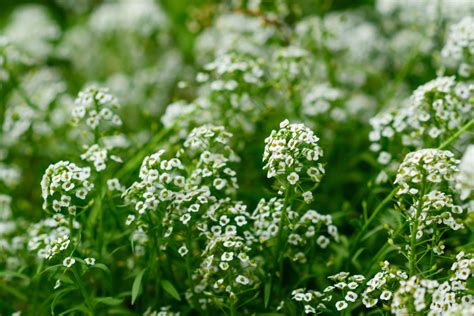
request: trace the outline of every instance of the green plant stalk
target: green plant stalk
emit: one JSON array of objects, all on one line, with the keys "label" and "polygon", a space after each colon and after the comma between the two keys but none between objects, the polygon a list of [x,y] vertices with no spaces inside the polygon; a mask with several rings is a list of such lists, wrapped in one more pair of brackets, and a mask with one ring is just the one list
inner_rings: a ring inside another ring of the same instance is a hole
[{"label": "green plant stalk", "polygon": [[409,267],[409,271],[411,276],[415,275],[417,267],[416,240],[416,234],[418,229],[419,221],[419,217],[420,217],[424,202],[425,186],[425,176],[423,176],[422,182],[422,186],[420,194],[420,200],[419,200],[413,225],[410,225],[410,231],[411,235],[410,242],[410,246]]},{"label": "green plant stalk", "polygon": [[173,129],[173,127],[168,128],[164,128],[158,133],[154,136],[152,138],[144,147],[144,148],[137,153],[132,156],[134,157],[124,164],[124,166],[116,173],[115,177],[119,179],[123,178],[128,172],[133,171],[141,164],[143,160],[163,138],[167,136]]},{"label": "green plant stalk", "polygon": [[[159,299],[161,295],[161,285],[160,287],[162,277],[161,274],[161,270],[160,266],[156,264],[156,258],[160,256],[160,243],[157,238],[154,230],[155,228],[155,224],[152,217],[148,211],[146,213],[150,222],[150,226],[151,228],[149,232],[151,236],[152,242],[152,246],[150,258],[150,264],[152,273],[156,279],[155,285],[156,284],[155,290],[156,298]],[[160,226],[161,228],[161,223]]]},{"label": "green plant stalk", "polygon": [[74,266],[71,270],[73,274],[75,282],[79,289],[84,299],[85,303],[86,306],[90,313],[90,315],[94,315],[94,308],[90,300],[90,298],[82,281],[78,274],[76,266],[75,268]]},{"label": "green plant stalk", "polygon": [[276,263],[278,264],[279,269],[279,273],[280,285],[282,284],[283,280],[282,271],[283,273],[283,258],[284,254],[283,239],[284,222],[287,217],[287,209],[289,200],[290,190],[291,189],[287,188],[285,194],[285,198],[284,200],[282,212],[280,220],[276,246],[275,252],[275,256],[277,259]]},{"label": "green plant stalk", "polygon": [[454,141],[458,138],[465,132],[474,127],[474,119],[472,119],[462,127],[454,134],[439,146],[438,149],[444,149],[447,147]]}]

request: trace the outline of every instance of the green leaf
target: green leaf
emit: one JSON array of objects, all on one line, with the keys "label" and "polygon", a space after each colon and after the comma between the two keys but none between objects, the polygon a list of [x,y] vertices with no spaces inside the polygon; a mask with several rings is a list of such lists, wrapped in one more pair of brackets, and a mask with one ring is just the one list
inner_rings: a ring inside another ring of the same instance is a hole
[{"label": "green leaf", "polygon": [[91,266],[89,266],[89,269],[96,268],[100,269],[110,274],[110,270],[105,264],[99,263],[97,263]]},{"label": "green leaf", "polygon": [[56,314],[54,312],[56,305],[65,294],[74,290],[77,290],[77,288],[73,287],[68,287],[66,288],[65,288],[56,292],[52,301],[50,305],[51,313],[52,315]]},{"label": "green leaf", "polygon": [[90,312],[85,305],[81,303],[81,304],[76,305],[65,311],[60,314],[61,315],[66,315],[70,314],[74,311],[80,311],[87,315],[88,314],[90,314]]},{"label": "green leaf", "polygon": [[106,305],[113,306],[120,305],[123,301],[123,299],[120,299],[112,297],[99,297],[94,299],[95,304],[97,304],[101,303]]},{"label": "green leaf", "polygon": [[131,302],[133,306],[134,304],[136,299],[139,295],[141,291],[141,285],[143,276],[146,269],[143,269],[137,274],[134,280],[132,287],[132,291],[131,294],[132,298]]},{"label": "green leaf", "polygon": [[272,281],[271,277],[270,277],[265,284],[264,291],[264,304],[265,310],[268,306],[269,300],[270,300]]},{"label": "green leaf", "polygon": [[181,300],[181,299],[179,294],[175,288],[169,281],[165,280],[164,279],[161,283],[162,286],[164,290],[168,293],[174,298],[179,301]]}]

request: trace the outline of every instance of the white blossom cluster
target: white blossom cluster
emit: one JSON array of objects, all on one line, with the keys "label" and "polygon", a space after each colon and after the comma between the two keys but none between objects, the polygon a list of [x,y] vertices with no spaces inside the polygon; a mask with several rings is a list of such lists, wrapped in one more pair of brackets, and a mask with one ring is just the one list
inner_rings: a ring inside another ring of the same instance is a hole
[{"label": "white blossom cluster", "polygon": [[[298,212],[292,211],[290,207],[286,205],[285,215],[292,224],[289,228],[289,233],[287,238],[288,248],[280,251],[285,251],[285,255],[295,262],[304,264],[309,260],[305,254],[306,250],[316,246],[322,249],[326,249],[329,245],[332,239],[337,242],[339,238],[337,227],[333,223],[331,215],[324,215],[312,210],[308,210],[304,212]],[[268,200],[261,199],[252,215],[254,234],[262,245],[270,247],[278,242],[276,237],[279,235],[284,205],[284,200],[275,197]]]},{"label": "white blossom cluster", "polygon": [[320,116],[325,116],[329,115],[334,120],[339,122],[347,120],[347,114],[342,107],[344,95],[343,91],[337,88],[331,86],[327,84],[319,84],[314,86],[304,95],[302,105],[302,112],[303,114],[312,118]]},{"label": "white blossom cluster", "polygon": [[423,231],[427,228],[435,224],[444,224],[454,230],[462,229],[463,225],[454,218],[463,213],[463,208],[454,202],[450,187],[458,170],[458,161],[450,151],[431,149],[423,149],[408,154],[400,166],[396,178],[395,183],[398,185],[397,196],[406,198],[398,201],[399,207],[406,212],[409,219],[412,223],[417,222],[416,238],[419,239],[423,236]]},{"label": "white blossom cluster", "polygon": [[466,150],[463,156],[459,165],[459,171],[456,177],[456,189],[460,194],[460,198],[464,200],[470,197],[474,189],[474,145],[469,145]]},{"label": "white blossom cluster", "polygon": [[13,187],[17,185],[20,182],[21,172],[19,168],[11,165],[7,165],[0,162],[0,181],[4,183],[7,187]]},{"label": "white blossom cluster", "polygon": [[328,308],[335,308],[338,312],[348,308],[350,304],[354,304],[359,299],[359,288],[365,280],[364,275],[352,275],[347,272],[338,272],[340,273],[328,277],[334,284],[325,288],[322,292],[302,289],[297,289],[292,292],[292,299],[298,302],[304,303],[305,314],[313,314],[324,311],[328,311]]},{"label": "white blossom cluster", "polygon": [[176,126],[179,134],[184,138],[191,128],[206,124],[225,125],[230,131],[249,134],[253,133],[256,128],[256,122],[269,106],[262,99],[261,93],[266,89],[265,85],[268,81],[263,60],[257,59],[238,53],[229,53],[218,57],[204,66],[203,72],[199,72],[196,76],[196,80],[200,85],[198,98],[188,104],[182,101],[171,104],[167,109],[161,120],[165,126]]},{"label": "white blossom cluster", "polygon": [[272,131],[269,137],[265,138],[265,148],[263,156],[264,168],[262,169],[267,170],[267,178],[276,178],[278,182],[278,190],[282,195],[287,189],[293,192],[297,195],[301,195],[315,187],[320,181],[325,171],[323,165],[317,162],[324,153],[317,143],[319,139],[312,131],[303,124],[290,124],[288,119],[280,123],[280,129]]},{"label": "white blossom cluster", "polygon": [[408,274],[402,270],[392,267],[388,261],[384,261],[380,271],[376,273],[373,277],[366,282],[365,287],[361,295],[362,299],[362,302],[366,308],[372,308],[377,306],[377,304],[386,304],[392,301],[393,295],[393,290],[399,286],[400,282],[408,279]]},{"label": "white blossom cluster", "polygon": [[[170,159],[164,159],[165,151],[161,150],[156,153],[145,158],[140,169],[140,182],[135,182],[124,194],[127,201],[132,204],[139,216],[144,216],[148,212],[163,211],[164,236],[168,237],[172,235],[175,225],[182,224],[184,232],[194,225],[205,235],[212,236],[221,234],[223,227],[228,224],[226,233],[235,230],[237,226],[245,225],[247,216],[244,206],[234,205],[227,208],[228,202],[225,198],[234,194],[238,185],[235,171],[231,167],[231,163],[238,158],[229,146],[231,134],[227,133],[222,127],[204,126],[194,129],[184,143],[183,148],[179,150],[177,156]],[[233,215],[219,213],[222,208],[230,210]],[[221,224],[216,226],[210,225],[209,219]],[[231,225],[229,223],[234,216],[235,224]]]},{"label": "white blossom cluster", "polygon": [[458,166],[459,160],[454,158],[454,154],[447,150],[429,149],[422,149],[406,155],[403,161],[399,166],[395,182],[400,187],[396,195],[403,195],[407,194],[414,195],[420,193],[421,187],[427,183],[431,185],[435,185],[454,181],[454,176],[458,170]]},{"label": "white blossom cluster", "polygon": [[89,86],[79,93],[75,101],[75,107],[72,112],[74,119],[76,123],[85,122],[88,127],[93,130],[103,130],[107,126],[118,126],[122,125],[122,120],[115,112],[119,107],[118,100],[111,94],[110,94],[106,88],[100,88],[93,86]]},{"label": "white blossom cluster", "polygon": [[237,50],[243,53],[258,57],[268,57],[268,48],[280,41],[282,37],[275,24],[265,22],[265,16],[250,16],[236,12],[234,13],[228,13],[218,16],[214,24],[199,35],[196,43],[198,56],[201,61],[208,62],[210,58],[214,58]]},{"label": "white blossom cluster", "polygon": [[69,214],[73,215],[87,204],[87,198],[90,192],[94,188],[94,184],[90,181],[91,171],[89,167],[82,168],[71,162],[67,161],[61,161],[50,165],[46,170],[41,181],[42,196],[44,201],[43,205],[43,209],[47,211],[53,211],[56,213],[65,211]]},{"label": "white blossom cluster", "polygon": [[[9,147],[16,144],[32,130],[37,137],[42,136],[46,138],[51,138],[54,134],[54,129],[64,125],[61,119],[62,109],[56,105],[64,96],[66,86],[58,71],[52,68],[45,67],[38,70],[31,71],[24,74],[21,81],[17,83],[21,88],[20,92],[25,90],[29,97],[26,98],[23,93],[18,92],[12,93],[7,101],[7,109],[2,128],[3,132],[1,138],[2,143]],[[54,118],[58,118],[57,122]]]},{"label": "white blossom cluster", "polygon": [[[61,253],[65,253],[66,251],[70,251],[72,246],[70,237],[71,233],[70,228],[66,226],[69,224],[65,217],[60,214],[56,214],[54,217],[48,218],[33,224],[29,227],[28,232],[29,238],[27,246],[29,251],[36,252],[37,257],[40,259],[47,259],[49,260]],[[78,223],[74,221],[73,229],[78,229]]]},{"label": "white blossom cluster", "polygon": [[10,45],[6,54],[11,59],[7,62],[13,62],[17,60],[23,61],[29,64],[43,63],[53,52],[55,43],[59,38],[61,34],[60,28],[43,7],[35,5],[29,5],[15,11],[6,27],[3,31],[3,35],[8,39]]},{"label": "white blossom cluster", "polygon": [[474,63],[474,17],[468,16],[463,19],[458,23],[452,25],[445,45],[441,52],[442,62],[448,66],[446,67],[454,68],[459,76],[467,79],[472,78],[474,71],[473,65]]},{"label": "white blossom cluster", "polygon": [[[202,255],[204,258],[200,267],[196,272],[195,277],[198,282],[193,290],[197,293],[202,293],[209,297],[209,302],[220,297],[229,297],[231,301],[236,301],[238,293],[254,285],[258,280],[255,276],[254,271],[257,264],[249,256],[250,249],[246,244],[245,238],[237,236],[221,236],[211,240],[207,245]],[[206,303],[203,300],[204,309]]]},{"label": "white blossom cluster", "polygon": [[456,261],[452,264],[451,271],[452,275],[447,281],[441,282],[434,280],[424,279],[417,276],[414,276],[407,280],[400,281],[400,287],[395,291],[391,305],[391,312],[396,315],[405,315],[411,311],[418,313],[427,313],[427,315],[445,315],[461,308],[460,306],[467,308],[472,305],[473,295],[469,293],[468,284],[468,280],[472,277],[472,273],[474,266],[474,260],[471,254],[467,254],[460,252],[456,257]]},{"label": "white blossom cluster", "polygon": [[439,145],[457,130],[461,126],[467,123],[473,116],[473,106],[472,95],[474,88],[471,84],[456,81],[454,77],[439,77],[418,88],[414,93],[406,105],[398,109],[380,114],[369,121],[372,127],[369,138],[372,143],[371,150],[379,153],[378,162],[383,165],[389,164],[396,154],[400,152],[397,148],[404,146],[409,148],[418,149]]},{"label": "white blossom cluster", "polygon": [[105,170],[106,164],[109,159],[120,163],[122,162],[121,158],[115,155],[109,155],[107,148],[103,148],[96,144],[87,147],[86,151],[80,156],[81,159],[88,162],[93,164],[96,171],[99,172]]}]

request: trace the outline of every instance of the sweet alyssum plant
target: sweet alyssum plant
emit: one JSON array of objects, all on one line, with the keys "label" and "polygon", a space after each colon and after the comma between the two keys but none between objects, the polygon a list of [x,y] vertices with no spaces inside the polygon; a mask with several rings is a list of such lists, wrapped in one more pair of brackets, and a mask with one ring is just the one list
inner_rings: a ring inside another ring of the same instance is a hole
[{"label": "sweet alyssum plant", "polygon": [[350,5],[337,1],[239,1],[181,4],[167,1],[110,2],[57,0],[48,5],[0,5],[0,233],[0,315],[292,315],[317,314],[470,315],[474,313],[473,193],[474,187],[473,106],[474,6],[468,1],[356,1]]}]

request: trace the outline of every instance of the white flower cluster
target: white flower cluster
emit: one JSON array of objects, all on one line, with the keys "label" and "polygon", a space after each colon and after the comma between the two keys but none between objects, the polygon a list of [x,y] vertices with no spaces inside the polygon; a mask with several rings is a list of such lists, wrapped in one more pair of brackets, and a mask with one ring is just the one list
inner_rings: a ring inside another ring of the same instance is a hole
[{"label": "white flower cluster", "polygon": [[13,187],[17,185],[20,181],[21,175],[21,170],[17,167],[11,165],[7,165],[0,162],[0,181],[4,183],[7,187]]},{"label": "white flower cluster", "polygon": [[289,84],[298,80],[302,77],[305,77],[308,73],[309,69],[307,67],[309,56],[309,52],[302,48],[298,46],[290,46],[286,47],[280,48],[274,52],[273,57],[274,61],[271,65],[271,70],[272,78],[277,82],[284,82],[285,84]]},{"label": "white flower cluster", "polygon": [[456,189],[460,194],[461,199],[465,200],[471,196],[471,194],[474,190],[474,145],[467,146],[467,148],[463,156],[459,165],[459,172],[456,176]]},{"label": "white flower cluster", "polygon": [[414,276],[407,280],[400,281],[400,286],[394,294],[391,306],[391,312],[396,315],[405,315],[408,313],[427,313],[427,315],[434,315],[438,316],[445,315],[459,309],[462,306],[467,307],[471,305],[474,298],[469,292],[468,285],[468,280],[472,278],[472,272],[474,269],[474,260],[471,254],[466,254],[463,251],[456,256],[456,262],[452,265],[451,270],[452,275],[448,280],[441,283],[435,280],[424,279]]},{"label": "white flower cluster", "polygon": [[[67,227],[68,223],[65,217],[60,214],[56,214],[54,217],[48,218],[33,224],[29,227],[28,232],[29,237],[28,244],[28,250],[36,252],[39,259],[51,259],[57,255],[66,251],[71,248],[71,238],[70,240],[71,230]],[[75,220],[73,223],[73,229],[79,229],[78,223]]]},{"label": "white flower cluster", "polygon": [[272,131],[269,137],[265,138],[265,148],[263,158],[264,165],[263,169],[267,171],[268,178],[276,178],[278,182],[278,188],[281,195],[288,189],[293,191],[297,196],[313,189],[320,181],[325,171],[322,163],[316,163],[323,154],[322,150],[317,143],[319,139],[312,131],[303,124],[290,124],[288,119],[280,123],[280,129]]},{"label": "white flower cluster", "polygon": [[172,311],[171,306],[164,306],[157,310],[153,310],[150,308],[147,309],[143,314],[143,316],[180,316],[181,314],[180,312],[176,312]]},{"label": "white flower cluster", "polygon": [[103,130],[108,126],[122,126],[122,120],[115,112],[119,107],[118,101],[114,96],[110,94],[106,88],[100,88],[93,86],[89,86],[79,93],[75,101],[75,107],[72,112],[75,122],[77,123],[84,121],[89,128],[93,130]]},{"label": "white flower cluster", "polygon": [[[337,242],[339,238],[337,227],[332,224],[332,217],[329,215],[323,215],[313,210],[309,210],[301,214],[291,210],[287,205],[286,215],[291,223],[289,234],[287,240],[289,247],[284,250],[286,255],[292,260],[303,264],[307,262],[307,258],[304,250],[316,246],[322,249],[327,248],[333,238]],[[264,199],[260,200],[252,216],[254,223],[254,233],[260,243],[270,246],[276,242],[276,237],[280,230],[280,224],[284,203],[282,199],[276,198],[272,198],[267,201]]]},{"label": "white flower cluster", "polygon": [[[175,225],[179,223],[183,224],[185,230],[192,226],[197,225],[196,221],[203,216],[221,222],[221,226],[227,225],[231,220],[227,215],[217,213],[223,206],[228,204],[226,200],[220,200],[219,196],[224,198],[235,193],[238,186],[235,172],[229,165],[238,158],[229,146],[231,134],[227,133],[222,127],[204,126],[192,131],[188,138],[184,143],[184,147],[178,151],[178,155],[170,159],[162,158],[166,151],[162,150],[145,158],[140,169],[140,182],[135,182],[124,194],[126,199],[132,204],[139,215],[143,215],[148,211],[154,212],[158,209],[164,211],[165,237],[169,237],[173,231]],[[197,228],[206,235],[207,229],[211,228],[211,235],[219,235],[222,227],[208,227],[205,220]],[[237,219],[240,213],[246,213],[245,208],[234,204],[228,209],[237,216],[235,220],[238,226],[245,224]],[[235,229],[235,226],[227,226],[227,229]]]},{"label": "white flower cluster", "polygon": [[43,209],[47,211],[52,210],[57,213],[66,210],[68,214],[75,215],[77,210],[85,206],[87,196],[94,187],[93,183],[89,181],[91,175],[91,171],[89,167],[82,168],[68,161],[61,161],[50,165],[46,170],[41,182],[42,196],[44,201],[43,205]]},{"label": "white flower cluster", "polygon": [[371,308],[376,306],[380,302],[385,304],[391,301],[393,297],[393,289],[396,289],[401,281],[409,279],[407,273],[403,271],[393,267],[391,267],[388,261],[384,261],[380,271],[376,273],[373,277],[366,282],[366,286],[361,294],[362,302],[366,308]]},{"label": "white flower cluster", "polygon": [[329,115],[333,119],[339,122],[347,119],[347,114],[342,107],[342,105],[344,94],[342,90],[333,87],[326,83],[322,84],[318,84],[314,86],[304,95],[302,103],[302,114],[310,117],[325,116]]},{"label": "white flower cluster", "polygon": [[204,258],[200,267],[196,272],[194,276],[198,282],[193,290],[197,293],[202,293],[209,297],[210,303],[215,298],[226,296],[235,301],[238,293],[254,285],[257,280],[255,273],[256,263],[248,255],[250,249],[246,244],[245,238],[237,236],[220,236],[209,241],[202,255]]},{"label": "white flower cluster", "polygon": [[122,163],[122,159],[115,155],[109,155],[108,149],[100,147],[98,144],[94,144],[91,146],[87,147],[86,151],[80,156],[81,159],[88,162],[93,164],[96,171],[99,172],[105,170],[107,165],[106,164],[109,159],[110,159],[116,162]]},{"label": "white flower cluster", "polygon": [[[399,207],[406,212],[412,222],[417,222],[417,227],[416,236],[419,240],[423,235],[424,228],[430,227],[434,224],[444,224],[454,230],[464,227],[453,218],[463,213],[462,207],[454,204],[454,200],[450,193],[449,187],[455,176],[458,170],[457,166],[459,162],[450,151],[431,149],[424,149],[408,154],[400,166],[394,183],[398,185],[397,196],[406,198],[398,201]],[[409,200],[407,205],[405,199]]]},{"label": "white flower cluster", "polygon": [[11,45],[17,48],[16,52],[10,51],[10,53],[18,53],[25,56],[19,58],[28,60],[28,63],[36,63],[45,62],[46,58],[51,55],[54,49],[54,42],[59,39],[61,32],[59,27],[49,15],[47,11],[43,7],[35,5],[26,6],[14,11],[11,17],[11,21],[3,31],[5,36],[9,39]]},{"label": "white flower cluster", "polygon": [[189,129],[198,126],[209,123],[217,125],[223,124],[232,131],[250,133],[255,132],[256,122],[268,106],[260,96],[265,89],[265,83],[268,82],[262,60],[252,58],[248,56],[236,53],[230,53],[218,57],[212,62],[204,66],[205,72],[197,73],[196,80],[200,85],[198,98],[189,104],[182,102],[176,102],[167,108],[166,112],[162,119],[163,125],[179,127],[178,132],[185,137]]},{"label": "white flower cluster", "polygon": [[407,154],[398,169],[395,182],[399,187],[396,195],[404,195],[406,194],[413,195],[419,194],[421,187],[427,183],[433,186],[439,184],[452,182],[454,180],[454,176],[458,170],[458,160],[454,158],[454,154],[447,150],[429,149],[421,149]]},{"label": "white flower cluster", "polygon": [[471,78],[474,74],[474,70],[473,66],[474,60],[474,17],[470,16],[467,16],[458,23],[453,25],[450,30],[446,43],[441,53],[442,60],[444,64],[451,68],[454,68],[461,77],[466,78]]},{"label": "white flower cluster", "polygon": [[328,310],[330,303],[338,311],[342,311],[349,307],[349,305],[355,303],[359,297],[359,287],[365,281],[365,277],[362,275],[351,275],[347,272],[338,272],[340,273],[328,277],[334,284],[327,287],[321,292],[311,290],[307,291],[304,289],[297,289],[292,292],[292,299],[298,302],[303,302],[305,305],[305,314],[312,314]]},{"label": "white flower cluster", "polygon": [[413,94],[408,104],[398,109],[382,113],[369,120],[373,128],[368,137],[372,143],[371,150],[380,152],[378,161],[383,165],[390,163],[394,155],[400,152],[398,148],[402,145],[409,148],[418,149],[439,145],[463,125],[473,118],[473,105],[472,96],[474,89],[474,85],[455,81],[455,77],[439,77],[418,88]]},{"label": "white flower cluster", "polygon": [[268,48],[272,46],[272,42],[276,42],[280,40],[281,34],[275,25],[266,21],[265,16],[250,16],[241,13],[237,12],[223,14],[217,17],[213,26],[201,33],[196,42],[197,51],[199,59],[205,62],[212,58],[237,50],[242,53],[260,57],[268,57]]},{"label": "white flower cluster", "polygon": [[65,123],[56,121],[54,116],[58,115],[59,109],[55,105],[64,95],[66,86],[58,71],[45,67],[40,69],[31,71],[23,75],[21,80],[18,84],[21,90],[28,94],[27,98],[21,93],[16,92],[11,94],[8,99],[5,116],[3,123],[3,134],[0,140],[7,146],[12,146],[17,145],[20,139],[28,135],[28,131],[32,130],[35,135],[51,138],[55,129]]}]

